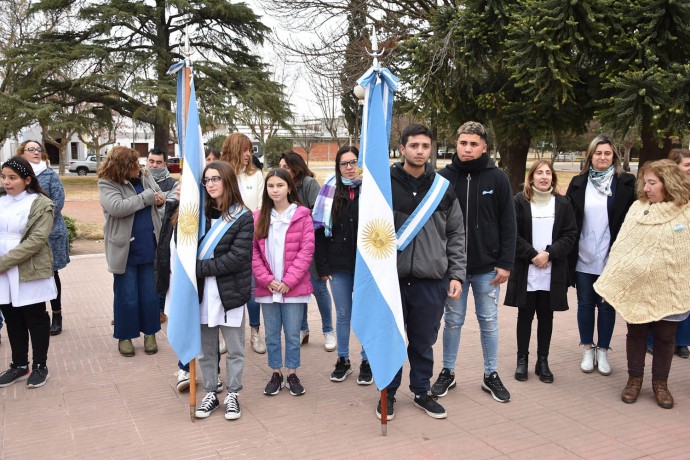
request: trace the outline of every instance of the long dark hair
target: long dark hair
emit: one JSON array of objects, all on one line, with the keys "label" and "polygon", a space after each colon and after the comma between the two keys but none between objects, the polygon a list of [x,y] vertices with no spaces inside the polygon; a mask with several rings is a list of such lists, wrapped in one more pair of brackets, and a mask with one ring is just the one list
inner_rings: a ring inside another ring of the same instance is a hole
[{"label": "long dark hair", "polygon": [[237,204],[244,208],[244,203],[242,199],[238,184],[237,177],[233,169],[229,163],[218,160],[210,163],[206,166],[201,176],[205,178],[205,172],[211,169],[217,170],[221,179],[224,192],[221,198],[221,205],[217,206],[214,199],[210,196],[204,186],[205,198],[205,211],[207,219],[213,208],[220,212],[223,219],[229,220],[235,217],[229,213],[231,206]]},{"label": "long dark hair", "polygon": [[334,222],[339,218],[342,211],[341,206],[343,200],[349,200],[349,191],[341,182],[342,175],[340,171],[340,163],[342,156],[346,153],[353,153],[358,158],[359,154],[359,150],[354,146],[347,145],[340,148],[337,152],[335,160],[335,175],[336,183],[332,208],[332,221]]},{"label": "long dark hair", "polygon": [[289,172],[281,168],[274,168],[269,171],[265,178],[264,185],[264,190],[262,198],[262,204],[256,224],[255,233],[255,239],[260,239],[267,238],[269,230],[271,212],[274,208],[274,204],[269,196],[267,183],[269,178],[273,177],[277,177],[283,180],[287,183],[289,190],[287,197],[289,203],[294,203],[301,204],[294,186],[294,182]]},{"label": "long dark hair", "polygon": [[29,162],[21,156],[17,155],[2,164],[2,168],[9,168],[16,172],[22,179],[31,178],[25,189],[30,193],[38,193],[48,196],[41,187],[34,172],[33,168]]},{"label": "long dark hair", "polygon": [[306,176],[315,177],[314,173],[310,170],[301,155],[293,151],[284,152],[279,159],[284,160],[292,173],[294,182],[297,189],[300,189],[303,181]]}]

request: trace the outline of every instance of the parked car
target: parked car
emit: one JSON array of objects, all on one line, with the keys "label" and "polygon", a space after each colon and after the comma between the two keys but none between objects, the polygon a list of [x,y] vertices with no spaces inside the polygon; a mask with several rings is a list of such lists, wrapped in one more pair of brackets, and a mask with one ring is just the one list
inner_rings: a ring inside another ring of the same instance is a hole
[{"label": "parked car", "polygon": [[76,173],[80,176],[85,176],[89,173],[97,173],[97,164],[95,155],[88,155],[84,160],[80,160],[70,161],[68,168],[68,172]]},{"label": "parked car", "polygon": [[167,167],[170,173],[179,173],[181,172],[180,167],[180,158],[178,157],[168,157],[167,162]]}]

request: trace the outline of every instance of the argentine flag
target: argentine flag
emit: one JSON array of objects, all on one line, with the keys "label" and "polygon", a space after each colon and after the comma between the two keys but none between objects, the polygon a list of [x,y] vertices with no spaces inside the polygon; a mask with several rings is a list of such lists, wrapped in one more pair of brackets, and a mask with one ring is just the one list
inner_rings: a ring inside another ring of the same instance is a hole
[{"label": "argentine flag", "polygon": [[359,203],[359,220],[352,315],[351,322],[353,328],[367,355],[378,390],[386,388],[406,360],[406,339],[398,280],[396,238],[392,206],[389,158],[389,145],[393,100],[393,92],[397,87],[397,78],[385,68],[371,67],[357,82],[366,89],[363,112],[360,163],[363,173]]},{"label": "argentine flag", "polygon": [[[184,132],[184,138],[179,143],[183,160],[180,182],[181,192],[178,213],[176,253],[172,267],[170,290],[169,316],[167,333],[170,344],[181,362],[185,364],[193,360],[201,351],[199,299],[197,288],[196,267],[198,243],[204,229],[200,224],[203,220],[203,196],[201,192],[201,176],[205,163],[198,109],[196,100],[194,84],[192,78],[189,89],[189,102],[187,121],[182,126],[178,123],[178,135]],[[179,79],[184,77],[184,72],[180,71],[178,77],[177,113],[184,113],[184,85],[179,85]]]}]

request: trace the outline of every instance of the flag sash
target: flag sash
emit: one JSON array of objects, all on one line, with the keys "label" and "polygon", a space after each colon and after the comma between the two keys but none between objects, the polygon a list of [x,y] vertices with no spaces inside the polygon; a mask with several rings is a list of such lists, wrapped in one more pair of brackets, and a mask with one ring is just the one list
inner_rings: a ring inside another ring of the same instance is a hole
[{"label": "flag sash", "polygon": [[228,221],[223,218],[220,218],[215,221],[201,242],[201,245],[198,252],[198,260],[207,260],[211,258],[218,243],[225,234],[244,213],[248,211],[246,208],[242,208],[239,212],[234,215],[234,218]]},{"label": "flag sash", "polygon": [[431,216],[443,197],[449,185],[450,182],[437,173],[433,182],[429,190],[413,212],[399,229],[396,234],[397,238],[397,247],[398,251],[403,251],[422,229]]}]

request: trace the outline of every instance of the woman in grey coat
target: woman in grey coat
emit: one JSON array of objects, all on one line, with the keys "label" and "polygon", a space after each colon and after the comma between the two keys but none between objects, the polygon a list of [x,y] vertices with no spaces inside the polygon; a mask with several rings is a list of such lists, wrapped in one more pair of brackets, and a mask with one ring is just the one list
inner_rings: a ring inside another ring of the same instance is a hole
[{"label": "woman in grey coat", "polygon": [[50,168],[45,148],[39,141],[28,140],[21,143],[16,150],[16,155],[24,158],[30,163],[41,187],[46,194],[54,202],[54,222],[49,238],[49,244],[52,251],[54,279],[57,287],[57,297],[51,301],[52,319],[50,330],[50,335],[59,335],[62,331],[61,283],[58,272],[69,263],[69,239],[66,224],[61,212],[65,201],[65,195],[64,188],[58,174]]}]

